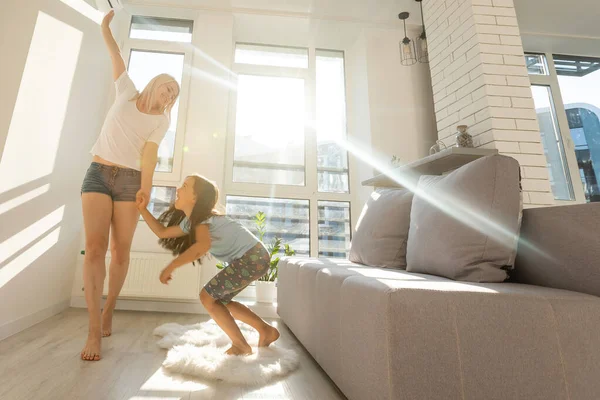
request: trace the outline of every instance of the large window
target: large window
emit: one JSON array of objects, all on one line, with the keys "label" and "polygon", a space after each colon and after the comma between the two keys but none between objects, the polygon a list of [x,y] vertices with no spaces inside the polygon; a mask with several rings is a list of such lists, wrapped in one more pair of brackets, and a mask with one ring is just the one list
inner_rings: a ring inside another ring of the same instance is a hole
[{"label": "large window", "polygon": [[548,172],[555,199],[560,202],[573,202],[600,201],[600,193],[597,179],[600,175],[600,94],[600,73],[596,73],[600,68],[600,60],[568,56],[560,56],[549,54],[526,54],[525,57],[532,84],[532,92],[541,132],[541,138],[548,164]]},{"label": "large window", "polygon": [[349,254],[348,251],[350,244],[351,235],[350,218],[350,202],[318,201],[319,250],[319,257],[347,258]]},{"label": "large window", "polygon": [[548,65],[547,64],[545,55],[537,54],[526,54],[525,59],[527,68],[530,75],[549,75]]},{"label": "large window", "polygon": [[349,192],[348,177],[348,161],[347,152],[338,143],[346,138],[346,110],[344,72],[344,57],[342,52],[316,50],[316,96],[318,163],[318,188],[320,192],[328,192],[345,193]]},{"label": "large window", "polygon": [[238,182],[295,185],[305,185],[304,155],[305,105],[304,80],[295,78],[243,75],[239,75],[238,80],[233,181]]},{"label": "large window", "polygon": [[257,45],[237,43],[235,50],[235,63],[241,64],[271,66],[299,68],[308,68],[308,49],[304,48],[298,48],[274,46]]},{"label": "large window", "polygon": [[231,100],[228,142],[228,156],[225,187],[228,213],[252,229],[256,213],[264,212],[268,220],[266,242],[277,236],[293,246],[299,256],[345,257],[349,248],[350,236],[350,197],[348,155],[343,145],[346,135],[346,115],[344,53],[340,51],[237,43],[235,49],[233,69],[237,76],[237,88]]},{"label": "large window", "polygon": [[185,20],[163,18],[134,15],[132,19],[130,27],[130,38],[137,39],[141,39],[165,41],[184,42],[189,43],[192,41],[193,21]]},{"label": "large window", "polygon": [[580,177],[582,181],[585,197],[588,202],[600,202],[600,189],[599,185],[600,175],[600,59],[568,56],[554,55],[553,59],[556,69],[561,95],[566,113],[570,134],[572,139]]},{"label": "large window", "polygon": [[[166,73],[174,77],[181,86],[182,75],[183,77],[184,55],[182,54],[161,52],[132,49],[130,53],[130,59],[128,68],[131,79],[140,91],[146,86],[149,81],[159,74]],[[171,111],[171,124],[164,138],[159,147],[158,155],[157,172],[172,172],[175,147],[175,142],[180,101],[178,99]]]},{"label": "large window", "polygon": [[239,221],[252,232],[258,235],[258,227],[257,218],[260,212],[265,215],[265,234],[263,240],[266,245],[271,244],[275,238],[281,239],[283,244],[288,244],[300,256],[308,256],[310,252],[309,201],[305,200],[282,199],[235,196],[227,196],[226,205],[226,211],[227,215]]},{"label": "large window", "polygon": [[[157,218],[163,213],[169,209],[169,208],[174,202],[176,198],[176,192],[177,188],[169,186],[153,186],[150,194],[150,198],[149,203],[147,208],[152,215]],[[140,220],[144,220],[143,219],[140,215]]]},{"label": "large window", "polygon": [[563,142],[560,132],[551,90],[549,86],[536,85],[532,85],[532,92],[540,128],[541,141],[544,148],[544,152],[546,156],[550,182],[556,200],[573,200],[574,196],[569,175],[569,170],[567,164]]},{"label": "large window", "polygon": [[143,90],[150,80],[160,74],[165,73],[174,77],[181,87],[180,96],[171,111],[171,124],[164,138],[159,147],[155,178],[160,181],[178,182],[181,178],[181,164],[183,141],[183,131],[185,124],[185,111],[186,95],[189,84],[189,66],[191,62],[191,50],[176,42],[191,42],[193,22],[188,20],[170,19],[136,15],[132,17],[127,45],[123,52],[128,63],[128,72],[139,91]]}]

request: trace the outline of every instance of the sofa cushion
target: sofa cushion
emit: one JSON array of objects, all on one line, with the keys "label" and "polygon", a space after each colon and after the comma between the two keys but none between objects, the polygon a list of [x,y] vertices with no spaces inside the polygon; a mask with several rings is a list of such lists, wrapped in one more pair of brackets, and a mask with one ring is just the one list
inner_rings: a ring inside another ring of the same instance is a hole
[{"label": "sofa cushion", "polygon": [[600,203],[590,203],[588,204],[530,209],[524,211],[519,247],[514,271],[510,278],[515,282],[569,290],[600,296],[600,233],[597,228],[600,220]]},{"label": "sofa cushion", "polygon": [[573,399],[596,399],[592,393],[600,387],[592,377],[600,373],[600,351],[585,353],[585,349],[597,349],[600,344],[600,335],[594,334],[600,327],[600,300],[591,296],[565,291],[506,283],[483,284],[449,281],[374,279],[353,275],[344,281],[341,291],[340,332],[341,375],[345,379],[339,386],[349,399],[567,399],[567,385]]},{"label": "sofa cushion", "polygon": [[507,270],[513,267],[516,250],[521,212],[519,166],[517,161],[508,157],[496,155],[476,160],[445,176],[424,176],[420,179],[417,192],[413,200],[407,251],[408,271],[443,276],[455,280],[477,282],[503,282],[507,277]]},{"label": "sofa cushion", "polygon": [[[278,266],[279,270],[277,287],[278,297],[278,313],[312,356],[316,358],[316,349],[320,339],[316,332],[316,328],[314,324],[318,308],[318,300],[315,294],[316,288],[315,284],[317,275],[322,269],[346,269],[347,267],[366,268],[346,260],[314,259],[301,257],[284,257],[279,262]],[[302,307],[296,307],[299,303]]]},{"label": "sofa cushion", "polygon": [[404,269],[406,265],[406,250],[410,221],[410,210],[413,196],[411,191],[403,189],[379,189],[373,192],[364,207],[356,227],[351,244],[349,259],[353,262],[370,266],[379,267]]}]

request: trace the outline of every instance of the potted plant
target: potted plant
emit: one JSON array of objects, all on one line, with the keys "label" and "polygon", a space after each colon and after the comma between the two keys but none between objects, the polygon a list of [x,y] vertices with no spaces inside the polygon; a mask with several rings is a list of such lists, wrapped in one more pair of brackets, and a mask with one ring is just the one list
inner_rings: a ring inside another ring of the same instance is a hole
[{"label": "potted plant", "polygon": [[[289,244],[283,244],[282,238],[274,237],[272,241],[266,245],[268,251],[270,256],[270,263],[268,272],[256,282],[255,286],[256,290],[256,300],[259,302],[273,302],[276,298],[276,282],[278,274],[278,264],[280,260],[280,255],[289,256],[295,255],[295,250],[293,250]],[[266,216],[264,212],[260,211],[255,215],[253,220],[256,226],[259,240],[264,243],[264,237],[266,233]],[[221,263],[216,266],[221,269],[227,266]]]}]

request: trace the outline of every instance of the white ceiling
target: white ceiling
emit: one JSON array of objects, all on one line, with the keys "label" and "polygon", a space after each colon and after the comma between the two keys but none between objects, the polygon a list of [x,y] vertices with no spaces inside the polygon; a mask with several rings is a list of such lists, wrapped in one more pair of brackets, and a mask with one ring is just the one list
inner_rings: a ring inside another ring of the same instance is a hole
[{"label": "white ceiling", "polygon": [[[397,17],[399,12],[408,11],[412,14],[408,22],[412,25],[421,25],[419,5],[415,0],[124,0],[125,2],[135,4],[171,4],[182,7],[215,9],[287,14],[341,20],[357,21],[401,25]],[[520,27],[523,32],[528,33],[591,37],[600,39],[600,0],[514,0]]]},{"label": "white ceiling", "polygon": [[128,3],[133,4],[146,4],[146,5],[171,3],[178,6],[187,6],[193,8],[227,9],[274,13],[295,14],[331,19],[392,24],[400,24],[398,13],[405,11],[411,12],[409,23],[413,25],[421,25],[421,18],[418,3],[414,0],[124,0]]},{"label": "white ceiling", "polygon": [[543,33],[555,35],[561,35],[582,36],[600,38],[600,0],[514,0],[521,31],[528,33]]},{"label": "white ceiling", "polygon": [[572,0],[568,2],[564,0],[514,0],[525,50],[532,52],[543,52],[561,54],[600,57],[600,0]]}]

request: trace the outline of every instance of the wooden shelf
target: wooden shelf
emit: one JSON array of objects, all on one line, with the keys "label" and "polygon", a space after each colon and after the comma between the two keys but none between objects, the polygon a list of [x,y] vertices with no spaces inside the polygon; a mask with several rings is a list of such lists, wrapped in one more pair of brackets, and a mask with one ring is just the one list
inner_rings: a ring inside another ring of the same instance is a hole
[{"label": "wooden shelf", "polygon": [[[488,156],[498,154],[498,150],[492,149],[466,148],[453,147],[442,151],[408,164],[397,167],[390,171],[394,174],[400,174],[406,179],[410,179],[416,181],[422,175],[442,175],[452,171],[479,158]],[[362,182],[362,186],[389,187],[401,187],[403,186],[386,174],[381,174]]]}]

